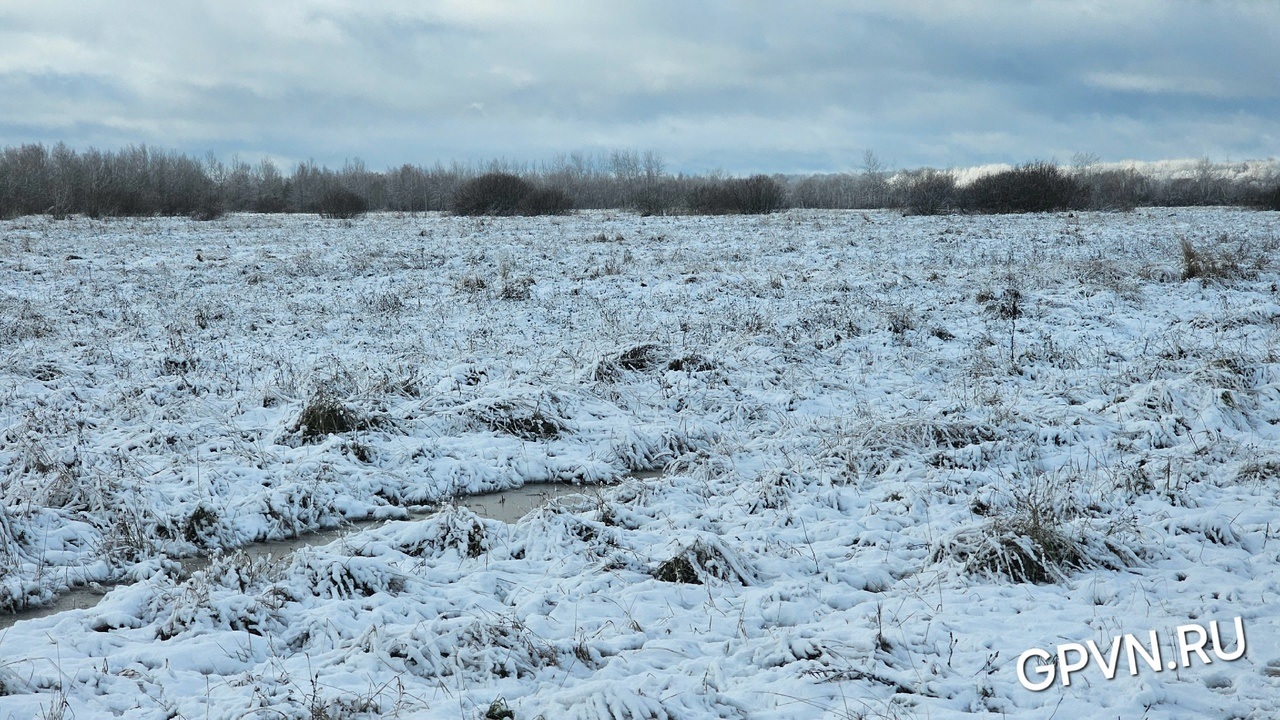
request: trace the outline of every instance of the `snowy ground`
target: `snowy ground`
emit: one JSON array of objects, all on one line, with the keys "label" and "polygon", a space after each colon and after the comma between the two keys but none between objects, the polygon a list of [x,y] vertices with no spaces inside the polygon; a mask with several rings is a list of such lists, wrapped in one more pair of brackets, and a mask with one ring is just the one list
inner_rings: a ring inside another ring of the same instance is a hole
[{"label": "snowy ground", "polygon": [[[503,718],[622,718],[1271,717],[1280,702],[1280,217],[1270,212],[1159,209],[1112,215],[904,218],[888,213],[793,212],[764,218],[645,218],[604,212],[563,218],[482,220],[381,215],[346,224],[303,217],[235,216],[218,222],[20,218],[0,228],[0,610],[46,603],[72,585],[128,580],[93,609],[69,611],[0,630],[0,718]],[[247,559],[232,548],[457,495],[547,480],[587,484],[588,500],[551,505],[511,525],[458,509],[367,530],[277,563]],[[1019,683],[1018,656],[1026,650],[1094,641],[1105,660],[1115,636],[1158,634],[1162,665],[1174,658],[1177,626],[1219,622],[1223,656],[1236,649],[1235,617],[1247,631],[1246,655],[1229,662],[1209,653],[1157,673],[1121,641],[1114,680],[1095,661],[1037,693]],[[1219,263],[1230,278],[1183,280],[1182,239]],[[187,575],[172,557],[225,551],[207,570]]]}]

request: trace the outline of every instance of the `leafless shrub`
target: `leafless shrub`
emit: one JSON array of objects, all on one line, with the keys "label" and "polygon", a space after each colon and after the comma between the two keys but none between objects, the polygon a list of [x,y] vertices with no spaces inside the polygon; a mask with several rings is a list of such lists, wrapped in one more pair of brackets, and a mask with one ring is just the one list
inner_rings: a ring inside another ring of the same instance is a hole
[{"label": "leafless shrub", "polygon": [[694,187],[689,193],[687,203],[691,212],[698,214],[720,215],[725,214],[768,214],[784,209],[786,205],[786,190],[780,182],[766,175],[755,175],[750,177],[725,180],[708,180]]},{"label": "leafless shrub", "polygon": [[574,204],[572,198],[562,191],[556,188],[542,187],[534,187],[521,200],[518,207],[518,214],[528,216],[564,215],[573,210]]},{"label": "leafless shrub", "polygon": [[954,207],[956,191],[955,177],[951,173],[932,169],[925,169],[904,175],[900,183],[900,192],[905,213],[911,215],[936,215],[951,212]]},{"label": "leafless shrub", "polygon": [[477,177],[462,184],[454,193],[450,208],[454,215],[473,216],[560,215],[573,210],[573,201],[565,192],[553,187],[539,187],[528,181],[511,173],[493,172]]},{"label": "leafless shrub", "polygon": [[323,193],[315,209],[322,218],[350,220],[364,215],[369,209],[368,200],[361,195],[344,188],[335,188]]},{"label": "leafless shrub", "polygon": [[1016,168],[978,178],[963,190],[960,195],[962,208],[967,211],[987,214],[1049,212],[1083,208],[1087,197],[1085,189],[1077,179],[1048,162],[1033,162]]},{"label": "leafless shrub", "polygon": [[1273,185],[1275,186],[1258,191],[1251,202],[1253,206],[1263,210],[1280,211],[1280,184]]}]

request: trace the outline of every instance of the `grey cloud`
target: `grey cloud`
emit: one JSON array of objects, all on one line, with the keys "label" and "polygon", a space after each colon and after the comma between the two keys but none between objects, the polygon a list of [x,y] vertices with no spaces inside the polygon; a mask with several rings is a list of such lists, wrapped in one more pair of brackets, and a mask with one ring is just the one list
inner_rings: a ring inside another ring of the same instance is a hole
[{"label": "grey cloud", "polygon": [[133,12],[57,3],[21,9],[0,33],[0,87],[11,100],[0,114],[0,145],[63,134],[69,144],[144,142],[202,154],[205,149],[315,159],[332,164],[360,155],[372,165],[499,156],[537,160],[572,150],[617,147],[655,148],[670,158],[673,169],[723,168],[733,172],[850,169],[868,147],[898,166],[978,164],[1092,151],[1112,159],[1199,155],[1266,156],[1277,133],[1280,5],[1267,1],[1134,0],[1130,2],[953,0],[850,3],[818,0],[801,5],[739,0],[677,5],[656,0],[624,2],[304,2],[277,4],[192,2],[134,4]]}]

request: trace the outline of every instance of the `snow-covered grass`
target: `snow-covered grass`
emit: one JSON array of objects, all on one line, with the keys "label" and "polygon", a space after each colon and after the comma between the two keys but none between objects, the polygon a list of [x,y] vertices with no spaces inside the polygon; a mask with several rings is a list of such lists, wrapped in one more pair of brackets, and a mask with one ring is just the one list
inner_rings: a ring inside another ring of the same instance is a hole
[{"label": "snow-covered grass", "polygon": [[[380,215],[349,223],[249,214],[212,222],[24,218],[0,226],[0,608],[43,604],[72,585],[126,580],[96,607],[18,623],[0,634],[0,717],[320,718],[615,718],[1268,717],[1280,703],[1280,515],[1280,217],[1268,212],[1154,209],[1125,214],[905,218],[889,213],[795,212],[756,218],[642,218],[620,213],[496,220]],[[1016,659],[1025,650],[1155,631],[1172,639],[1175,626],[1242,617],[1249,649],[1241,660],[1104,676],[1095,664],[1040,693],[1019,684]],[[388,523],[274,563],[235,553],[234,548],[363,517],[407,517],[403,506],[546,480],[602,486],[587,501],[553,504],[509,525],[454,507],[423,520]],[[222,553],[207,569],[187,574],[174,557]],[[1215,272],[1188,272],[1189,245]]]}]

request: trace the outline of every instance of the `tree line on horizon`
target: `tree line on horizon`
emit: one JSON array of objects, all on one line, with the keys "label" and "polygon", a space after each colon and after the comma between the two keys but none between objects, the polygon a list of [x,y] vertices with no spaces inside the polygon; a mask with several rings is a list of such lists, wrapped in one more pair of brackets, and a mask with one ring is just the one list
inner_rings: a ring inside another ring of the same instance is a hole
[{"label": "tree line on horizon", "polygon": [[27,144],[0,150],[0,219],[25,215],[146,216],[185,216],[210,220],[228,212],[317,213],[327,217],[353,217],[368,211],[442,211],[466,215],[557,214],[576,209],[626,209],[649,215],[676,214],[768,213],[785,208],[874,209],[895,208],[910,214],[1032,212],[1072,210],[1127,210],[1142,206],[1240,205],[1280,210],[1280,178],[1275,171],[1260,177],[1231,176],[1206,158],[1186,177],[1162,177],[1130,167],[1107,167],[1088,157],[1065,168],[1049,162],[1034,162],[963,181],[957,172],[929,168],[890,172],[869,151],[857,172],[801,175],[754,175],[747,178],[669,173],[662,157],[654,152],[573,153],[542,164],[497,161],[481,164],[405,165],[373,172],[361,160],[348,161],[337,171],[310,161],[298,163],[286,173],[268,158],[252,164],[236,157],[226,164],[211,154],[202,159],[175,152],[133,145],[116,151],[76,150],[59,145]]}]

